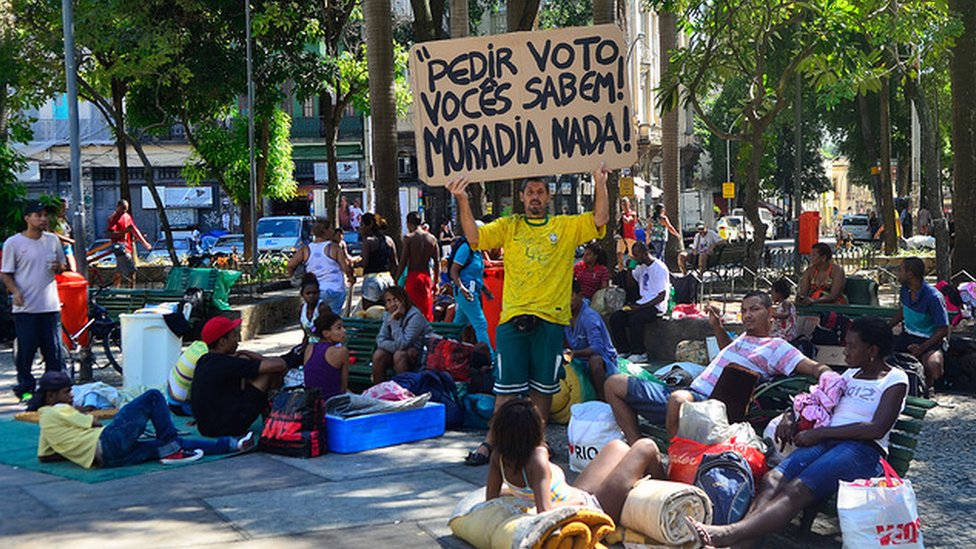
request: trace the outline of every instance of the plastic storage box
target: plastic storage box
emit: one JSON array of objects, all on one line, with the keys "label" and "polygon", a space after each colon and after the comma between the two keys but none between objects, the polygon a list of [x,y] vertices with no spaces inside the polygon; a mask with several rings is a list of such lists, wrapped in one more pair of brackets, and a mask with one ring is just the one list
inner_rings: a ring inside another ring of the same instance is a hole
[{"label": "plastic storage box", "polygon": [[428,402],[425,407],[397,412],[373,414],[349,418],[342,418],[330,415],[325,416],[329,451],[346,454],[442,436],[445,431],[445,409],[441,403]]},{"label": "plastic storage box", "polygon": [[179,359],[181,352],[181,339],[172,333],[165,322],[162,314],[138,313],[138,314],[120,314],[123,358],[123,385],[125,389],[136,390],[144,388],[163,389],[166,385],[169,373]]}]

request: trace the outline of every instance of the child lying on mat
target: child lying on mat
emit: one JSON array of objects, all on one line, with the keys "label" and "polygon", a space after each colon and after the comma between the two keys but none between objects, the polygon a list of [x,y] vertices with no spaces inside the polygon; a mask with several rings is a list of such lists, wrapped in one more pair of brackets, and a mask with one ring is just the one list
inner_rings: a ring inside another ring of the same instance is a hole
[{"label": "child lying on mat", "polygon": [[544,441],[544,429],[540,414],[529,399],[517,398],[503,404],[494,415],[491,428],[494,438],[486,490],[486,499],[490,500],[503,495],[513,495],[526,500],[529,505],[534,504],[538,513],[567,505],[589,506],[603,511],[615,521],[619,523],[624,503],[631,488],[646,475],[663,480],[664,474],[657,445],[648,438],[640,439],[631,447],[621,441],[614,441],[606,445],[577,478],[574,486],[567,483],[561,469],[549,461],[549,452]]},{"label": "child lying on mat", "polygon": [[[158,390],[149,390],[121,408],[109,425],[103,426],[92,416],[84,414],[72,406],[72,382],[66,372],[52,372],[44,373],[40,380],[37,390],[28,404],[28,411],[38,410],[40,430],[38,445],[38,457],[41,462],[69,460],[85,468],[125,466],[155,460],[167,465],[199,460],[205,454],[220,454],[250,450],[255,444],[252,432],[241,438],[221,437],[215,440],[181,439],[171,419],[165,398]],[[150,421],[156,434],[153,438],[139,440]]]}]

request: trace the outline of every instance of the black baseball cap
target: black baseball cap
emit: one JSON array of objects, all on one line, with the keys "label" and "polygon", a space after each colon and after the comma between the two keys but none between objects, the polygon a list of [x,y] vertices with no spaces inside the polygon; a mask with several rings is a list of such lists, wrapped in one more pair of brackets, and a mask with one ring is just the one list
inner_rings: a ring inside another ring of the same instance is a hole
[{"label": "black baseball cap", "polygon": [[25,215],[46,211],[48,209],[46,205],[39,201],[29,201],[25,206],[23,211]]},{"label": "black baseball cap", "polygon": [[51,391],[56,391],[73,385],[71,378],[65,371],[48,371],[43,374],[38,382],[36,390],[27,404],[27,411],[35,411],[45,405],[46,394]]}]

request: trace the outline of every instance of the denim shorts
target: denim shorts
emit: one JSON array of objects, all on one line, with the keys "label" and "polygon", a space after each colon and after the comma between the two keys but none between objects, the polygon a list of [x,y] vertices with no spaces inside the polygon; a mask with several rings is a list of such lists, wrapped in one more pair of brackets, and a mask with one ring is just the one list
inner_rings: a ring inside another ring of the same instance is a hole
[{"label": "denim shorts", "polygon": [[879,476],[882,471],[880,464],[880,452],[872,442],[848,440],[828,440],[814,446],[798,448],[775,468],[783,475],[785,481],[799,479],[812,493],[815,501],[821,500],[837,492],[840,480],[851,481]]},{"label": "denim shorts", "polygon": [[[673,388],[662,383],[644,380],[634,377],[629,377],[625,401],[635,412],[653,424],[662,426],[665,422],[667,405],[670,394],[676,390],[681,390],[686,388]],[[706,397],[694,391],[689,390],[696,401],[706,400]]]}]

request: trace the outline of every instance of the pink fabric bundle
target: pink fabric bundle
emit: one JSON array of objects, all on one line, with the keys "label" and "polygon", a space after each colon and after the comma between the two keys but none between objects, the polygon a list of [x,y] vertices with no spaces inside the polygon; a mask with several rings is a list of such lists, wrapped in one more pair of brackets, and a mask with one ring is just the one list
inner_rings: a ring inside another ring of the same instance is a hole
[{"label": "pink fabric bundle", "polygon": [[401,401],[415,397],[411,392],[393,381],[385,381],[371,387],[362,393],[363,396],[389,401]]},{"label": "pink fabric bundle", "polygon": [[831,371],[821,375],[817,385],[811,386],[810,393],[803,393],[794,397],[793,408],[800,426],[800,430],[812,427],[822,427],[828,425],[831,418],[831,414],[833,409],[845,393],[847,382],[839,373]]}]

